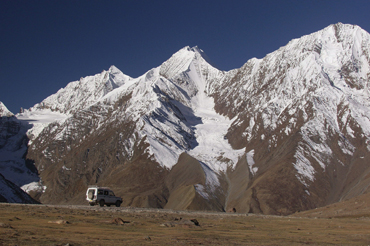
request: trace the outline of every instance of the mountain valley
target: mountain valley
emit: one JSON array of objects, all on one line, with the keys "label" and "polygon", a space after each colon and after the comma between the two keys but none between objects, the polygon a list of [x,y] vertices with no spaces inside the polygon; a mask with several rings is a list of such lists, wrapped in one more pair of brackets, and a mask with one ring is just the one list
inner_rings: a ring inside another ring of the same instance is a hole
[{"label": "mountain valley", "polygon": [[184,47],[159,66],[136,78],[124,74],[114,66],[101,73],[72,82],[33,107],[14,115],[1,102],[0,147],[0,177],[18,187],[30,195],[29,200],[17,200],[0,194],[7,202],[40,202],[46,204],[86,204],[85,193],[88,185],[110,186],[123,200],[122,206],[184,210],[202,210],[283,215],[316,208],[357,197],[369,193],[370,178],[370,34],[358,26],[339,23],[292,41],[261,59],[251,58],[240,68],[229,71],[222,71],[213,66],[203,51],[197,47]]}]

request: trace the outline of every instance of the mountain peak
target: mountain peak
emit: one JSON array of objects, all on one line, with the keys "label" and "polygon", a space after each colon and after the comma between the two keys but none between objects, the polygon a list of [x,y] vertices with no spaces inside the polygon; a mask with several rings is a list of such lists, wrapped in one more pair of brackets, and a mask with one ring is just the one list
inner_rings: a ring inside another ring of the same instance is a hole
[{"label": "mountain peak", "polygon": [[192,51],[198,54],[208,63],[215,68],[216,68],[218,67],[214,65],[214,64],[204,51],[197,46],[195,46],[191,48]]},{"label": "mountain peak", "polygon": [[114,73],[120,71],[118,72],[122,72],[114,65],[111,65],[109,69],[108,68],[108,72]]},{"label": "mountain peak", "polygon": [[195,52],[200,54],[203,53],[203,50],[202,50],[197,46],[192,47],[188,46],[184,47],[189,51]]},{"label": "mountain peak", "polygon": [[338,29],[346,28],[350,28],[352,29],[359,26],[356,25],[348,24],[341,23],[343,22],[340,22],[333,24],[328,27],[340,28]]},{"label": "mountain peak", "polygon": [[209,59],[205,52],[196,45],[197,46],[189,47],[191,46],[186,46],[178,51],[172,56],[182,55],[186,54],[191,56],[195,55],[199,55],[205,59],[205,60],[209,60]]},{"label": "mountain peak", "polygon": [[202,49],[201,49],[197,46],[192,47],[188,46],[185,46],[185,47],[181,49],[174,54],[165,62],[161,65],[160,74],[166,78],[170,78],[180,73],[180,71],[186,71],[189,67],[192,61],[197,60],[199,61],[203,59],[204,61],[213,67],[216,68]]},{"label": "mountain peak", "polygon": [[5,117],[10,117],[14,115],[13,113],[9,111],[5,105],[0,101],[0,117],[7,116]]}]

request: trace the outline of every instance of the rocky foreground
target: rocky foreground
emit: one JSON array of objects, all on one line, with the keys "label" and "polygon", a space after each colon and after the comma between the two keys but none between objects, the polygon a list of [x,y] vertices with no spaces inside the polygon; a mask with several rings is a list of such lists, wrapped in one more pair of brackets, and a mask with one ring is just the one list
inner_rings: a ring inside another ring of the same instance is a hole
[{"label": "rocky foreground", "polygon": [[[369,222],[370,214],[367,210],[363,210],[368,200],[364,199],[332,205],[325,210],[297,213],[291,216],[272,216],[248,214],[196,212],[152,209],[74,206],[32,205],[8,204],[0,203],[0,245],[166,245],[287,245],[299,245],[303,244],[324,245],[367,245],[370,241],[370,226]],[[347,213],[352,205],[358,207],[358,213],[353,210],[351,214]],[[336,213],[331,212],[336,209]]]}]

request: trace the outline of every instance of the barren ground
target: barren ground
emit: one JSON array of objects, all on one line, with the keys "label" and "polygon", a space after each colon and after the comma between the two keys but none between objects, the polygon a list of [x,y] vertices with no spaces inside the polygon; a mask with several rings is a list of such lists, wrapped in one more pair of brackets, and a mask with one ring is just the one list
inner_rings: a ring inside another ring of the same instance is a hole
[{"label": "barren ground", "polygon": [[[325,217],[322,211],[307,212],[283,217],[246,214],[225,213],[192,212],[152,209],[75,206],[34,205],[7,204],[1,203],[0,208],[0,245],[166,245],[297,245],[309,244],[314,245],[368,245],[370,241],[370,213],[362,211],[361,213],[348,216]],[[312,216],[319,213],[322,218]]]}]

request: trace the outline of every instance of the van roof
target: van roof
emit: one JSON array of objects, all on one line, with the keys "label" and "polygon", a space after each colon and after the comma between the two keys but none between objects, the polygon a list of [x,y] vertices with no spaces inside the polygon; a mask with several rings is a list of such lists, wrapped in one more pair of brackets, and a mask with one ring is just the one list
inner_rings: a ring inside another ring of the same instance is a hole
[{"label": "van roof", "polygon": [[89,186],[88,189],[101,189],[112,190],[108,187],[105,187],[93,186]]}]

